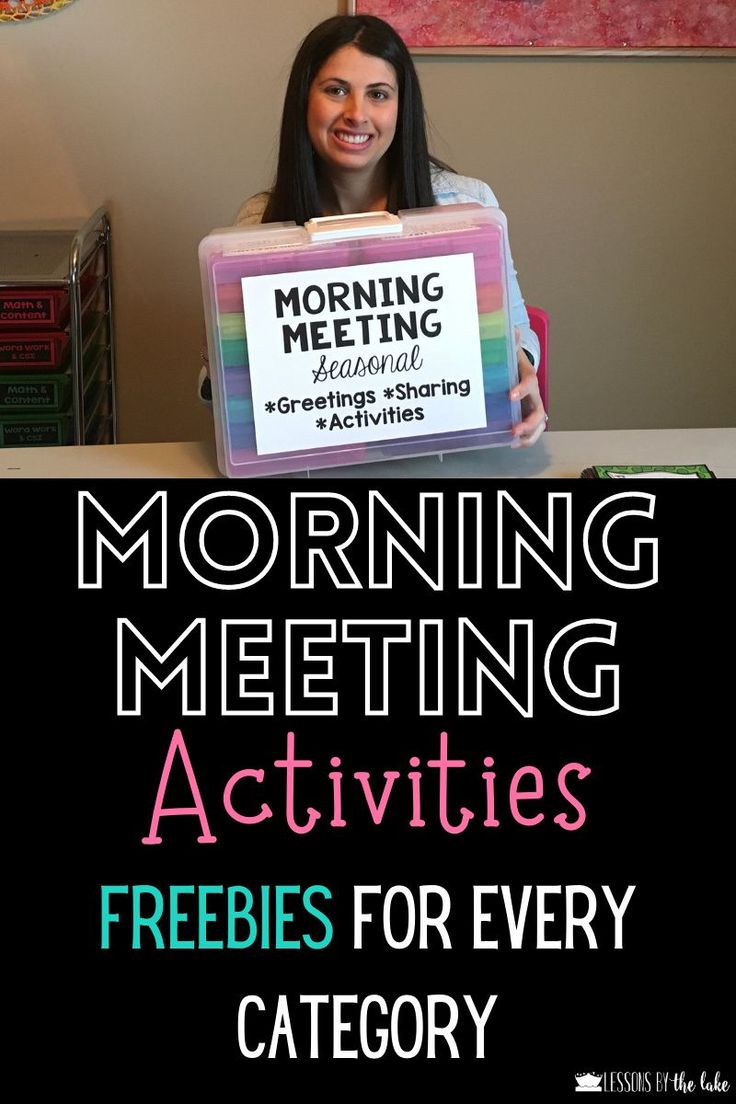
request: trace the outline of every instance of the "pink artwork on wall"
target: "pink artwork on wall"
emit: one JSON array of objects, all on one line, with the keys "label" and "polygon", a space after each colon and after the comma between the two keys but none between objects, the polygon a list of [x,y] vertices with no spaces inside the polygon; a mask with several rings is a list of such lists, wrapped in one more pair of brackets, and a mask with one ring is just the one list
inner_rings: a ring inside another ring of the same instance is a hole
[{"label": "pink artwork on wall", "polygon": [[411,48],[514,47],[608,49],[736,48],[736,0],[417,0],[355,0],[351,8],[359,13],[374,14],[391,23]]}]

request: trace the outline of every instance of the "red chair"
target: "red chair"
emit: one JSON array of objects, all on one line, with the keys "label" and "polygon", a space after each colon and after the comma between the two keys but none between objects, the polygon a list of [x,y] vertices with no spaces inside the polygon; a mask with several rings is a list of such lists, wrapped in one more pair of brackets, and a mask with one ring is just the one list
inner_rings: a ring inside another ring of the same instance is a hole
[{"label": "red chair", "polygon": [[540,393],[545,410],[549,415],[548,392],[548,338],[549,316],[545,311],[539,308],[528,306],[527,310],[531,328],[538,338],[540,345],[540,359],[537,368],[537,375]]}]

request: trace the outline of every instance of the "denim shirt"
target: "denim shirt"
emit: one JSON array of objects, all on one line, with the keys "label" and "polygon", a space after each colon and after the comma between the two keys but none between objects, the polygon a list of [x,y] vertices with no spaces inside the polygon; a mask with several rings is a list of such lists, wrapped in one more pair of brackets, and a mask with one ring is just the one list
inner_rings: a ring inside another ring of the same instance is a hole
[{"label": "denim shirt", "polygon": [[[445,170],[432,169],[432,186],[436,205],[448,205],[473,202],[486,206],[499,207],[498,202],[489,186],[480,180],[461,176]],[[534,365],[538,364],[540,356],[539,340],[531,329],[525,303],[523,299],[511,253],[507,252],[507,264],[509,275],[510,308],[512,324],[519,327],[522,347]]]}]

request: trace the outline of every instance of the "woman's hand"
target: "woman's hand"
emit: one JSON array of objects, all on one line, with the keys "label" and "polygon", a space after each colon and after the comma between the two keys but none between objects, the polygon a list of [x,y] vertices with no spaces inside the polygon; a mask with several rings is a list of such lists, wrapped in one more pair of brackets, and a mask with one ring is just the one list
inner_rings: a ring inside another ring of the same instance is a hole
[{"label": "woman's hand", "polygon": [[528,447],[536,443],[546,427],[547,418],[541,399],[536,372],[521,346],[519,329],[515,328],[517,360],[519,382],[510,392],[510,399],[520,399],[523,420],[512,427],[514,439],[511,447]]},{"label": "woman's hand", "polygon": [[212,401],[212,391],[208,353],[205,335],[202,344],[200,354],[200,359],[201,363],[198,381],[198,396],[201,402],[209,405]]}]

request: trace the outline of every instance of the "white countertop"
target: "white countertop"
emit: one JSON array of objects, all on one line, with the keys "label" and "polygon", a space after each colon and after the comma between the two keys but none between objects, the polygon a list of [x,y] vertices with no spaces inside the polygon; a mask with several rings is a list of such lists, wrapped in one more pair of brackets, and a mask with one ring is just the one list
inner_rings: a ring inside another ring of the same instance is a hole
[{"label": "white countertop", "polygon": [[[443,459],[434,456],[323,470],[311,473],[311,478],[531,478],[577,478],[586,466],[612,464],[706,464],[719,477],[736,478],[736,428],[591,431],[550,431],[531,449],[498,448],[445,454]],[[20,448],[0,449],[0,478],[216,478],[219,474],[216,463],[214,442],[175,442],[165,443]]]}]

